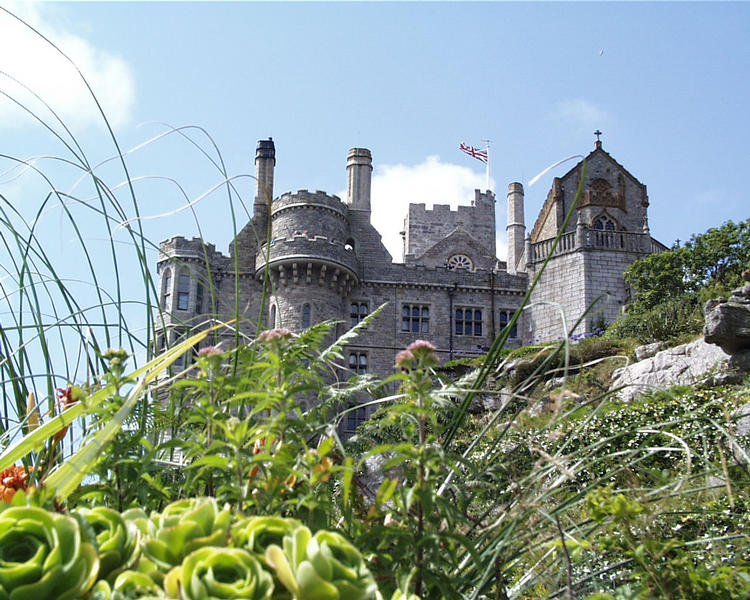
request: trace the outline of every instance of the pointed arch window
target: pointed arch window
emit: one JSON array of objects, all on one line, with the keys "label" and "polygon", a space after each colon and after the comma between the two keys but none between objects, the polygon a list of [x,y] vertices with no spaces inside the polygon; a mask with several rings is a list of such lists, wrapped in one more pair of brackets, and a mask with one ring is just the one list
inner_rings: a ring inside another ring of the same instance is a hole
[{"label": "pointed arch window", "polygon": [[603,215],[595,219],[593,227],[595,230],[612,231],[616,231],[616,225],[614,221],[608,217]]}]

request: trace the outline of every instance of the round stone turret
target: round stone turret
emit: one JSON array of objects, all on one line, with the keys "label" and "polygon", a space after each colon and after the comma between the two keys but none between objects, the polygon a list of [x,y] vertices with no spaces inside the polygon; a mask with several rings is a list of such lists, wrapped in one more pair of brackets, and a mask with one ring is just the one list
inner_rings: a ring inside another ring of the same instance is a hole
[{"label": "round stone turret", "polygon": [[[339,198],[320,191],[312,192],[303,190],[284,194],[274,201],[271,208],[271,242],[259,248],[256,260],[256,278],[262,278],[267,265],[270,270],[274,291],[272,303],[282,325],[298,331],[311,323],[303,322],[309,310],[311,322],[318,322],[328,319],[340,319],[344,311],[343,299],[359,281],[360,268],[350,230],[347,207]],[[310,305],[310,309],[303,309],[306,304]]]}]

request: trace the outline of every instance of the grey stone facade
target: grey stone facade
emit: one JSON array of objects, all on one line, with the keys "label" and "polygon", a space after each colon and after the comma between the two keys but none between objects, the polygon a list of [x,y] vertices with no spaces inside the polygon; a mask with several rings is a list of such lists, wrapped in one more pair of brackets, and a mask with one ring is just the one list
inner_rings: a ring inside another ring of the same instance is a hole
[{"label": "grey stone facade", "polygon": [[[395,354],[417,338],[433,342],[442,360],[480,353],[490,345],[521,304],[529,285],[551,252],[550,260],[509,342],[514,345],[563,337],[593,302],[598,302],[575,331],[591,331],[598,323],[615,319],[629,295],[621,273],[629,263],[663,247],[650,237],[646,218],[648,203],[646,188],[603,150],[599,141],[587,159],[588,169],[582,197],[554,252],[551,245],[573,200],[581,174],[581,163],[555,181],[530,235],[525,235],[523,187],[513,182],[508,188],[508,265],[497,260],[495,242],[495,194],[476,190],[471,205],[452,210],[444,205],[411,204],[403,226],[404,250],[402,261],[394,263],[370,220],[370,188],[372,161],[369,149],[352,148],[347,159],[347,199],[307,190],[284,193],[272,200],[275,148],[271,139],[259,141],[256,153],[257,192],[252,220],[239,232],[226,256],[202,240],[177,237],[161,242],[158,263],[162,312],[157,322],[157,345],[173,341],[214,319],[227,320],[238,316],[240,333],[252,337],[258,328],[286,327],[294,331],[327,319],[342,320],[338,334],[380,305],[386,306],[373,325],[363,332],[347,351],[348,368],[384,375],[392,373]],[[264,299],[264,280],[269,291]]]}]

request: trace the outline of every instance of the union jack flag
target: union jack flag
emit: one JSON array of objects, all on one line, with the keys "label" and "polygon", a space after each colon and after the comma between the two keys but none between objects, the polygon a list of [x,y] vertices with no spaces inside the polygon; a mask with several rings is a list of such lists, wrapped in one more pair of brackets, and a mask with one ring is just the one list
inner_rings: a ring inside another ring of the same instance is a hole
[{"label": "union jack flag", "polygon": [[459,149],[464,152],[481,161],[487,165],[488,159],[488,154],[487,150],[478,149],[473,146],[468,146],[465,142],[460,142]]}]

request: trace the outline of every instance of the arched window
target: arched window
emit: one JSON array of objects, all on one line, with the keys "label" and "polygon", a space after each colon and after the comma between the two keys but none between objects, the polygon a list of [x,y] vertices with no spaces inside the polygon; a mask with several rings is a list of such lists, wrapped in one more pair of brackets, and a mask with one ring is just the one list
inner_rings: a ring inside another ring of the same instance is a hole
[{"label": "arched window", "polygon": [[463,269],[470,270],[473,268],[473,263],[469,257],[463,254],[456,254],[449,257],[446,262],[446,268],[449,270]]},{"label": "arched window", "polygon": [[365,318],[369,313],[369,308],[367,302],[353,302],[350,306],[350,326],[353,327]]},{"label": "arched window", "polygon": [[169,310],[169,301],[171,296],[172,280],[172,274],[171,269],[167,268],[164,272],[162,278],[162,306],[165,310]]},{"label": "arched window", "polygon": [[613,220],[606,216],[601,216],[596,218],[594,222],[593,228],[597,230],[612,231],[616,231],[616,225]]},{"label": "arched window", "polygon": [[367,370],[367,353],[358,351],[353,351],[349,353],[348,362],[349,369],[358,375],[366,374]]},{"label": "arched window", "polygon": [[190,289],[190,285],[191,281],[189,273],[185,271],[181,271],[178,276],[177,287],[177,309],[185,311],[189,309]]},{"label": "arched window", "polygon": [[277,326],[276,321],[277,313],[277,309],[275,304],[272,304],[270,308],[270,327],[272,328],[276,328]]},{"label": "arched window", "polygon": [[305,329],[311,327],[311,306],[308,302],[302,305],[302,327]]}]

